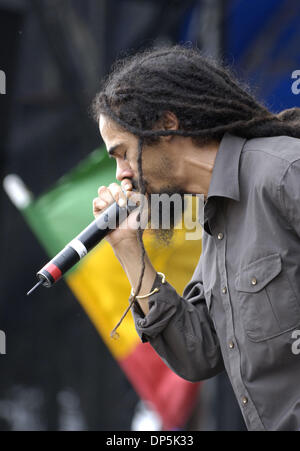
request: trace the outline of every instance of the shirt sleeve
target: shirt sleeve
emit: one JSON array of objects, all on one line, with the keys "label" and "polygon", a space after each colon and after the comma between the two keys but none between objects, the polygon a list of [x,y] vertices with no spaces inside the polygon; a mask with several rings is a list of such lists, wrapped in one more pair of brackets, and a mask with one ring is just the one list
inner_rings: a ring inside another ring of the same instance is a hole
[{"label": "shirt sleeve", "polygon": [[132,310],[135,322],[136,329],[142,341],[149,342],[165,363],[182,378],[194,382],[209,378],[224,370],[224,365],[217,336],[211,319],[209,315],[204,295],[201,272],[201,257],[192,279],[185,288],[182,298],[167,281],[162,285],[161,278],[157,273],[152,289],[158,287],[160,291],[149,297],[149,313],[145,316],[137,303]]},{"label": "shirt sleeve", "polygon": [[300,238],[300,159],[289,165],[282,179],[280,188],[281,190],[281,199],[284,213],[288,222],[293,229],[297,234]]}]

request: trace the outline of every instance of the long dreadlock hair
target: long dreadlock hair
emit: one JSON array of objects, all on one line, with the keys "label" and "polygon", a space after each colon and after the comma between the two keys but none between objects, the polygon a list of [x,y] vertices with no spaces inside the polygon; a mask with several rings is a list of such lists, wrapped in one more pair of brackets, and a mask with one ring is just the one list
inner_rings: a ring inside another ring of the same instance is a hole
[{"label": "long dreadlock hair", "polygon": [[[257,137],[267,137],[284,135],[300,138],[300,108],[292,108],[277,114],[272,113],[252,95],[248,87],[237,80],[230,69],[205,56],[197,49],[190,46],[175,45],[175,46],[151,49],[120,60],[115,63],[111,72],[104,81],[101,91],[96,96],[92,106],[94,118],[98,121],[100,114],[106,115],[121,127],[138,137],[138,154],[137,159],[139,192],[145,194],[146,188],[143,176],[142,161],[143,144],[151,145],[158,142],[161,136],[176,135],[192,138],[193,142],[199,146],[216,140],[220,141],[226,132],[249,139]],[[140,277],[135,295],[130,297],[130,305],[111,334],[113,335],[133,303],[141,288],[145,267],[145,250],[142,237],[143,231],[139,225],[138,237],[142,252]],[[175,114],[179,122],[179,130],[158,130],[154,128],[168,111]],[[137,219],[140,225],[140,212]]]}]

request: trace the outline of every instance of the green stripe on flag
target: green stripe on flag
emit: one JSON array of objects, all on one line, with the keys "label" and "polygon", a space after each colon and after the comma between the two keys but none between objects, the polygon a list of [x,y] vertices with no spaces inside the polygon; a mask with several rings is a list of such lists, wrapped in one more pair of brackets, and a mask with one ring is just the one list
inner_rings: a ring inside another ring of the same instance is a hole
[{"label": "green stripe on flag", "polygon": [[109,159],[107,152],[103,147],[92,152],[89,156],[70,172],[64,176],[46,193],[40,196],[22,211],[27,221],[42,245],[46,250],[50,257],[55,256],[63,247],[83,230],[94,218],[92,212],[92,201],[97,195],[97,190],[99,186],[109,184],[116,181],[115,176],[115,164],[113,160]]}]

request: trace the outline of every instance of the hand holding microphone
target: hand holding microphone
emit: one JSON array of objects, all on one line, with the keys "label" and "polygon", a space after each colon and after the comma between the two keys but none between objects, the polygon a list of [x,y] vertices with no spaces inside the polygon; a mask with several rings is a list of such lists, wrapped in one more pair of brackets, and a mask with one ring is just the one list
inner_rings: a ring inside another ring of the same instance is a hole
[{"label": "hand holding microphone", "polygon": [[[98,190],[98,197],[93,200],[93,214],[96,219],[112,202],[116,202],[121,208],[125,206],[127,201],[131,204],[135,203],[139,204],[141,199],[140,197],[140,193],[133,191],[132,183],[130,179],[125,179],[121,181],[121,186],[116,183],[112,183],[108,187],[104,186],[100,186]],[[119,227],[114,230],[109,231],[105,238],[110,243],[113,248],[117,246],[121,241],[125,240],[136,239],[137,233],[137,218],[139,210],[138,209],[131,212],[129,216],[121,223]],[[142,228],[146,226],[146,213],[144,212],[141,223]]]},{"label": "hand holding microphone", "polygon": [[120,242],[136,240],[137,236],[137,230],[139,226],[143,229],[146,227],[148,220],[147,208],[143,208],[140,221],[137,221],[140,208],[137,208],[143,201],[140,193],[132,191],[132,182],[128,179],[124,179],[121,183],[121,187],[116,183],[109,184],[109,187],[101,186],[98,191],[98,197],[93,200],[93,212],[95,220],[76,237],[69,243],[49,262],[36,274],[39,281],[27,294],[28,295],[40,285],[51,287],[72,267],[104,238],[115,248]]}]

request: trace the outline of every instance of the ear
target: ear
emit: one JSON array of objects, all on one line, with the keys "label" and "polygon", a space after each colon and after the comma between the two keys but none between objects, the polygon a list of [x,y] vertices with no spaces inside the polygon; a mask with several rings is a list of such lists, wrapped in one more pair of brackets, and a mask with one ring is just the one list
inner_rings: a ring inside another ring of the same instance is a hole
[{"label": "ear", "polygon": [[[165,112],[160,122],[161,129],[166,130],[178,130],[179,126],[179,121],[177,117],[174,113],[173,113],[169,111]],[[169,136],[160,137],[162,138],[166,141],[170,141],[174,136],[173,135],[169,135]]]}]

